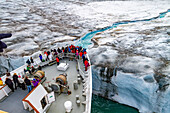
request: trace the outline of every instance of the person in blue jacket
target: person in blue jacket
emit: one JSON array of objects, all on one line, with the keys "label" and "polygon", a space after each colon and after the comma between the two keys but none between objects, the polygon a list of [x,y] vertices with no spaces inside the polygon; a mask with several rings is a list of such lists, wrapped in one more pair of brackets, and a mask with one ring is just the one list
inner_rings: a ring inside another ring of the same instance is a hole
[{"label": "person in blue jacket", "polygon": [[39,54],[39,59],[40,57],[41,62],[43,62],[43,59],[41,54]]}]

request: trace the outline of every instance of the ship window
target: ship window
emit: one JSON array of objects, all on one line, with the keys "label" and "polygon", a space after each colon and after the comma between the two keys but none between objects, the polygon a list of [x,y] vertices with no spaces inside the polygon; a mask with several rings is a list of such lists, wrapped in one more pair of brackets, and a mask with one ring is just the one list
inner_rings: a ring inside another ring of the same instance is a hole
[{"label": "ship window", "polygon": [[42,108],[44,109],[44,108],[47,104],[45,97],[45,95],[41,101]]}]

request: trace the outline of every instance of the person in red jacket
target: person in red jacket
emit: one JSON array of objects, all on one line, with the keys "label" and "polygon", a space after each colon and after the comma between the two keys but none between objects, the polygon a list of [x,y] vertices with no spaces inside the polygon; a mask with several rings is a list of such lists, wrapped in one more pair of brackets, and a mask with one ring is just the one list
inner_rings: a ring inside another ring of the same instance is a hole
[{"label": "person in red jacket", "polygon": [[58,66],[59,64],[59,57],[56,57],[56,60]]},{"label": "person in red jacket", "polygon": [[88,61],[87,57],[84,62],[85,67],[85,71],[87,71],[87,68],[90,66],[88,62]]},{"label": "person in red jacket", "polygon": [[48,59],[48,54],[46,51],[44,53],[45,57],[46,62]]},{"label": "person in red jacket", "polygon": [[82,59],[82,55],[83,55],[82,51],[79,53],[80,59]]},{"label": "person in red jacket", "polygon": [[84,52],[85,56],[87,53],[85,50]]}]

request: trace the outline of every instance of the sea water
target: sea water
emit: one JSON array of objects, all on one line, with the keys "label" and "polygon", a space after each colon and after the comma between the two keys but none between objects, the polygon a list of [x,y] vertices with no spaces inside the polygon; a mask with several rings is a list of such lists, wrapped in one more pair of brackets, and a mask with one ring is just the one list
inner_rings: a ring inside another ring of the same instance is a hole
[{"label": "sea water", "polygon": [[107,99],[96,95],[93,95],[92,98],[92,102],[91,113],[139,113],[137,109],[124,105],[118,103]]}]

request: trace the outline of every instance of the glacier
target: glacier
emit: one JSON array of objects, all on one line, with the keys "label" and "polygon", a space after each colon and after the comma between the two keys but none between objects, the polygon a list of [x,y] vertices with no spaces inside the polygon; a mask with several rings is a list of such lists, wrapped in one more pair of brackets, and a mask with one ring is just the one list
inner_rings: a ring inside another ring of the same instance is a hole
[{"label": "glacier", "polygon": [[[170,103],[168,100],[170,97],[170,90],[169,86],[170,80],[170,67],[169,63],[170,57],[169,33],[170,25],[170,13],[168,13],[162,18],[158,18],[153,20],[130,23],[120,25],[105,31],[99,32],[89,39],[81,42],[88,45],[88,52],[91,60],[93,77],[93,93],[121,103],[127,105],[137,108],[142,113],[169,113]],[[29,0],[25,1],[19,0],[1,0],[0,3],[0,20],[0,32],[5,33],[10,32],[14,35],[11,38],[3,39],[4,42],[7,43],[8,47],[2,54],[1,52],[0,64],[9,69],[9,61],[12,68],[16,68],[25,63],[25,60],[31,56],[37,56],[41,50],[43,51],[52,47],[61,46],[69,44],[74,44],[83,38],[87,33],[106,28],[116,22],[139,20],[153,18],[166,11],[170,8],[169,6],[170,2],[169,0],[139,1],[140,0],[120,1],[74,0],[57,1],[55,0]],[[6,71],[4,69],[0,68],[0,70]],[[1,56],[9,56],[7,58]]]}]

